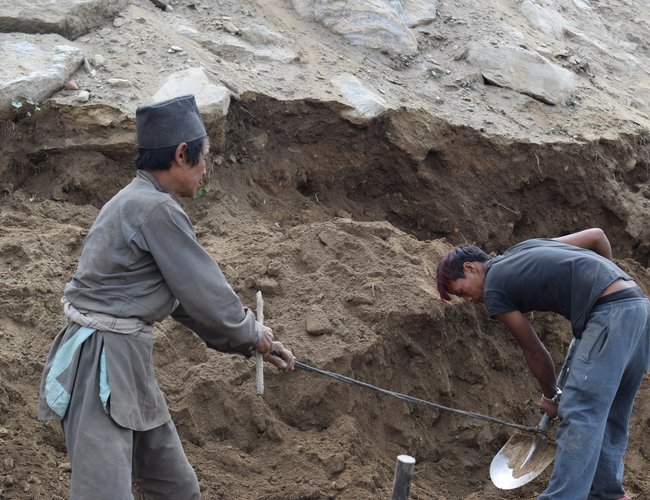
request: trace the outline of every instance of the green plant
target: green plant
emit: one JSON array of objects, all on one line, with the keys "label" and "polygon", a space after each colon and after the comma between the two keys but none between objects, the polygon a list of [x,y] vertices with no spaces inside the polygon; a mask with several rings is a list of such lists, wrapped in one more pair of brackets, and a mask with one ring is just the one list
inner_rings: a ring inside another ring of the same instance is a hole
[{"label": "green plant", "polygon": [[571,136],[571,133],[568,125],[562,125],[558,123],[556,123],[554,127],[547,133],[552,134],[554,134]]},{"label": "green plant", "polygon": [[194,195],[193,199],[197,199],[210,192],[211,190],[210,186],[202,186],[197,189],[197,190]]},{"label": "green plant", "polygon": [[37,112],[41,110],[39,102],[29,97],[23,96],[19,96],[12,99],[11,104],[11,120],[15,123],[27,117],[31,117],[33,113]]},{"label": "green plant", "polygon": [[581,105],[580,101],[576,98],[573,96],[571,96],[566,99],[565,104],[566,106],[570,108],[575,109]]}]

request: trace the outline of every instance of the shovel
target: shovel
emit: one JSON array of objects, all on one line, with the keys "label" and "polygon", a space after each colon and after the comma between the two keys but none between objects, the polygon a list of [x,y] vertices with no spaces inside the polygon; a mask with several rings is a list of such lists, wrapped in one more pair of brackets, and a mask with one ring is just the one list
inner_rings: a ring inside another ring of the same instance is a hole
[{"label": "shovel", "polygon": [[[551,420],[549,414],[544,414],[536,428],[538,432],[535,436],[516,435],[511,437],[492,460],[490,467],[490,476],[493,483],[497,488],[505,490],[517,488],[531,481],[541,474],[554,459],[556,448],[555,443],[548,440],[547,430]],[[558,379],[558,387],[562,388],[566,380],[574,352],[578,341],[574,338],[571,343],[567,352],[566,358]]]},{"label": "shovel", "polygon": [[490,467],[490,476],[493,483],[497,488],[505,490],[517,488],[531,481],[542,473],[553,460],[555,455],[555,444],[547,440],[546,431],[550,422],[550,416],[545,414],[538,425],[539,434],[534,437],[521,435],[516,435],[511,437],[492,460]]}]

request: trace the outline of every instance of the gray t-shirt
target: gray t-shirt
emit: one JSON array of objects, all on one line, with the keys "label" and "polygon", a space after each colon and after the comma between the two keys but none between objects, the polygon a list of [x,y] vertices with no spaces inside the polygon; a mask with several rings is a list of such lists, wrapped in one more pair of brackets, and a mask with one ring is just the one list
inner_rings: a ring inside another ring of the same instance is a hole
[{"label": "gray t-shirt", "polygon": [[632,278],[611,261],[592,251],[548,239],[531,239],[513,246],[503,254],[489,261],[487,265],[483,300],[488,313],[492,317],[505,312],[518,311],[525,313],[532,311],[548,311],[558,313],[571,321],[573,334],[579,338],[586,325],[588,315],[597,299],[606,288],[617,279],[632,280]]}]

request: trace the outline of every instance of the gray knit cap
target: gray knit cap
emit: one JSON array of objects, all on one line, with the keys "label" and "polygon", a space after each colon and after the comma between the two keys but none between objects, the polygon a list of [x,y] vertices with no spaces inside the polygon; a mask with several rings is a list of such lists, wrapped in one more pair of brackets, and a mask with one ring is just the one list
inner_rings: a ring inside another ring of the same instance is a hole
[{"label": "gray knit cap", "polygon": [[193,95],[186,95],[163,101],[138,107],[136,111],[136,131],[138,147],[144,149],[156,149],[175,146],[205,137],[207,134]]}]

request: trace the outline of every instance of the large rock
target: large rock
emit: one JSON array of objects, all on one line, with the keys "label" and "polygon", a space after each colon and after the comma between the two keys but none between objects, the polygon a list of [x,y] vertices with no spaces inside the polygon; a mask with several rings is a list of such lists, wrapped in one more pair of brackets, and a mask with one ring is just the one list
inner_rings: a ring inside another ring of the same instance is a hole
[{"label": "large rock", "polygon": [[409,27],[413,28],[433,22],[437,15],[437,10],[436,3],[430,0],[403,0],[403,6],[407,19]]},{"label": "large rock", "polygon": [[111,19],[127,5],[127,0],[3,0],[0,16],[0,32],[19,32],[35,34],[40,33],[56,33],[73,40],[106,23],[106,19]]},{"label": "large rock", "polygon": [[153,102],[156,102],[188,94],[194,95],[201,114],[210,134],[213,145],[217,150],[221,150],[225,143],[225,122],[230,102],[230,91],[224,86],[214,82],[203,68],[197,67],[175,73],[170,76],[152,98]]},{"label": "large rock", "polygon": [[236,27],[236,34],[220,32],[217,34],[201,32],[190,26],[178,26],[178,32],[187,38],[198,43],[218,56],[238,61],[248,58],[276,61],[287,64],[296,60],[298,55],[291,41],[278,33],[260,25],[243,26],[242,28]]},{"label": "large rock", "polygon": [[526,0],[520,5],[520,10],[532,26],[549,36],[557,39],[561,39],[564,33],[564,29],[567,23],[559,13],[549,8],[543,7],[531,0]]},{"label": "large rock", "polygon": [[226,87],[213,81],[203,68],[199,67],[177,72],[170,75],[151,99],[155,102],[180,96],[190,94],[194,95],[198,106],[203,116],[210,116],[214,115],[220,119],[227,115],[230,99],[230,92]]},{"label": "large rock", "polygon": [[66,39],[56,34],[44,35],[0,34],[0,59],[4,68],[0,76],[0,117],[7,117],[10,113],[12,101],[22,97],[37,101],[41,101],[60,89],[70,77],[79,67],[83,61],[83,54],[81,50],[70,45]]},{"label": "large rock", "polygon": [[293,5],[295,9],[301,16],[321,23],[331,31],[342,36],[354,45],[358,45],[380,50],[395,56],[402,55],[413,55],[417,53],[417,41],[415,35],[409,30],[409,21],[399,0],[351,0],[344,2],[334,2],[327,0],[293,0]]},{"label": "large rock", "polygon": [[489,82],[501,87],[505,87],[530,96],[548,104],[558,104],[563,103],[574,93],[576,85],[574,73],[552,63],[537,53],[516,47],[507,47],[495,48],[474,45],[469,49],[467,58],[472,63],[478,66],[484,79]]},{"label": "large rock", "polygon": [[336,86],[352,107],[352,109],[346,110],[340,114],[343,118],[355,124],[364,124],[380,115],[388,109],[386,102],[379,96],[364,86],[362,82],[354,76],[350,74],[341,74],[332,78],[332,83]]}]

